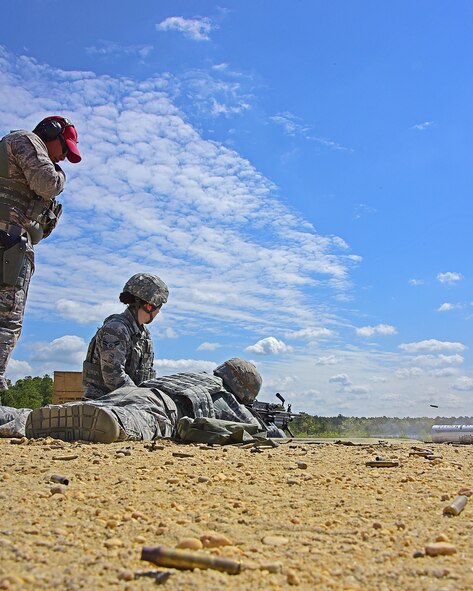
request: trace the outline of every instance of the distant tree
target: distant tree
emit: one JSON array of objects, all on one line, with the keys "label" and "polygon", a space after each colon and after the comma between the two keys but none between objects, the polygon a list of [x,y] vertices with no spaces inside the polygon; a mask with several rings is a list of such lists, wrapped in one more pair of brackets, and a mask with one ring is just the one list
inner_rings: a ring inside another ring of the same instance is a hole
[{"label": "distant tree", "polygon": [[20,408],[37,408],[51,403],[52,398],[53,380],[48,374],[41,377],[34,377],[28,376],[19,380],[12,386],[10,382],[8,391],[2,392],[2,405]]},{"label": "distant tree", "polygon": [[291,430],[301,437],[308,437],[313,434],[314,426],[314,418],[307,413],[301,412],[299,416],[294,421],[291,425]]}]

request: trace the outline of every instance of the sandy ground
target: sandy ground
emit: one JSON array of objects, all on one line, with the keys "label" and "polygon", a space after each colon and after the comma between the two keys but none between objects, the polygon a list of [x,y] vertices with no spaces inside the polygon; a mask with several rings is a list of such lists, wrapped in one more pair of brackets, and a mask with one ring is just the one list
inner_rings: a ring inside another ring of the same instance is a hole
[{"label": "sandy ground", "polygon": [[[143,442],[105,445],[61,442],[50,440],[0,440],[0,589],[28,591],[48,590],[150,590],[159,587],[169,590],[252,590],[312,589],[354,591],[456,591],[473,589],[473,497],[458,517],[443,516],[443,510],[462,488],[472,486],[473,448],[410,442],[377,443],[352,446],[330,443],[286,442],[275,448],[212,447],[160,441],[153,449]],[[175,547],[182,544],[194,554],[231,559],[243,565],[241,572],[233,575],[213,570],[180,570],[163,568],[140,559],[143,546]],[[400,462],[396,467],[367,467],[365,463],[379,456]],[[426,546],[434,542],[450,555],[426,556]],[[430,459],[412,454],[415,446],[433,450],[437,458]],[[164,583],[140,574],[170,572]],[[68,477],[68,486],[51,480],[52,474]]]}]

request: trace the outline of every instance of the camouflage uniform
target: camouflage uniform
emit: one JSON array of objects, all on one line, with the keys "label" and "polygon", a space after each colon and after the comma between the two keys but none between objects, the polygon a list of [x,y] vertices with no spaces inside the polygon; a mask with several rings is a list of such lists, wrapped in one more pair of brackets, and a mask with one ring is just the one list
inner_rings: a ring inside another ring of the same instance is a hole
[{"label": "camouflage uniform", "polygon": [[27,419],[31,412],[31,409],[21,409],[3,406],[0,406],[0,437],[25,437],[25,426]]},{"label": "camouflage uniform", "polygon": [[34,133],[26,131],[15,131],[4,137],[0,142],[0,258],[3,268],[13,238],[21,242],[25,254],[18,279],[12,284],[5,283],[5,278],[2,271],[0,282],[0,391],[7,388],[4,373],[14,347],[20,335],[30,279],[34,271],[34,254],[33,245],[50,232],[55,224],[50,224],[51,220],[56,221],[59,211],[54,198],[62,192],[65,182],[65,175],[61,168],[50,159],[45,143]]},{"label": "camouflage uniform", "polygon": [[105,320],[103,326],[99,329],[89,345],[88,351],[83,366],[84,399],[98,399],[111,392],[124,386],[138,386],[144,381],[151,379],[156,375],[153,367],[154,357],[153,346],[149,331],[146,326],[139,324],[128,307],[123,313],[110,316]]},{"label": "camouflage uniform", "polygon": [[[244,405],[239,403],[234,395],[225,389],[220,377],[204,373],[180,373],[148,380],[141,387],[131,386],[124,386],[104,395],[99,399],[35,409],[32,414],[29,409],[14,409],[0,406],[0,436],[21,436],[36,437],[52,436],[60,439],[71,440],[78,438],[95,441],[108,442],[119,440],[151,440],[163,437],[176,437],[178,420],[185,416],[193,418],[213,418],[260,426],[259,422]],[[93,423],[86,424],[92,416],[94,410],[112,416],[118,424],[118,432],[109,440],[97,438],[97,433],[92,433]],[[87,413],[82,427],[78,427],[84,413]]]},{"label": "camouflage uniform", "polygon": [[246,407],[238,402],[234,394],[225,389],[222,379],[216,375],[212,375],[205,373],[180,373],[168,376],[163,376],[144,382],[143,387],[157,389],[170,397],[176,403],[178,417],[187,416],[194,418],[207,417],[247,423],[259,424],[257,420]]}]

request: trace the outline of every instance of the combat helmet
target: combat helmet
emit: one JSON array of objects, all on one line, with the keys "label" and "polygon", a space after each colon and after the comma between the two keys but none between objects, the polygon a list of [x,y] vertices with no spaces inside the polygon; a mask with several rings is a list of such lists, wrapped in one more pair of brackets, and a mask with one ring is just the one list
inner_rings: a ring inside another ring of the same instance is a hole
[{"label": "combat helmet", "polygon": [[214,374],[222,379],[225,388],[232,392],[241,404],[252,404],[259,392],[262,384],[262,378],[255,366],[249,362],[239,358],[233,358],[220,365],[214,370]]},{"label": "combat helmet", "polygon": [[123,289],[123,292],[127,292],[139,299],[154,306],[158,307],[167,302],[169,291],[166,285],[158,276],[147,273],[137,273],[130,278],[126,283]]}]

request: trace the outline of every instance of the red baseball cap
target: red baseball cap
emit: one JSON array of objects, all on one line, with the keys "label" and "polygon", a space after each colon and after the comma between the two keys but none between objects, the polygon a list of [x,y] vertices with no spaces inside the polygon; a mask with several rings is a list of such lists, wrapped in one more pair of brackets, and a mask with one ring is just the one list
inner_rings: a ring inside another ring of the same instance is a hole
[{"label": "red baseball cap", "polygon": [[67,158],[70,162],[75,163],[81,162],[82,158],[77,146],[78,140],[77,132],[73,123],[67,118],[60,116],[49,116],[42,120],[33,131],[35,133],[46,142],[59,138],[63,144],[63,148],[67,148]]},{"label": "red baseball cap", "polygon": [[78,136],[75,127],[67,120],[65,120],[67,123],[62,134],[68,148],[67,158],[70,162],[75,163],[80,162],[82,158],[79,151],[77,146],[78,140]]}]

